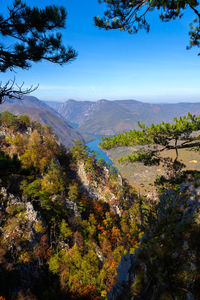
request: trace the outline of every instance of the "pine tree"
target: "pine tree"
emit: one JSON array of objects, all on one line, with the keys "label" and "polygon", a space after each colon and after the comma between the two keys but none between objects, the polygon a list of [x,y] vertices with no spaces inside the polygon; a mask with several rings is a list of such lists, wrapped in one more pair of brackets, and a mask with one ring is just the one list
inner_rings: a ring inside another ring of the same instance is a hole
[{"label": "pine tree", "polygon": [[[23,0],[13,0],[12,4],[5,15],[0,14],[0,36],[7,42],[0,41],[0,72],[13,71],[17,68],[26,69],[30,69],[32,62],[38,62],[44,60],[61,65],[71,61],[75,58],[77,54],[71,47],[66,48],[62,43],[62,37],[61,33],[55,33],[56,30],[65,28],[65,25],[67,13],[64,7],[52,6],[47,6],[42,9],[28,6]],[[0,83],[0,104],[7,98],[20,98],[24,94],[28,94],[36,88],[23,89],[23,84],[20,86],[15,84],[15,80],[11,80],[5,84]]]},{"label": "pine tree", "polygon": [[[200,148],[199,134],[200,126],[200,117],[188,113],[188,115],[178,118],[180,119],[174,118],[174,123],[171,124],[163,122],[157,125],[152,124],[149,128],[143,124],[137,123],[142,130],[131,130],[127,132],[120,133],[112,138],[108,137],[103,138],[100,146],[105,149],[110,149],[116,147],[123,146],[127,147],[128,146],[140,145],[139,149],[133,151],[133,153],[125,157],[121,157],[120,162],[141,162],[145,165],[159,165],[160,163],[164,163],[168,170],[176,175],[185,166],[179,160],[179,150],[182,149],[199,150]],[[163,157],[162,153],[170,150],[176,151],[174,160],[169,157]]]},{"label": "pine tree", "polygon": [[200,20],[199,3],[197,0],[191,1],[192,0],[187,1],[185,0],[181,1],[177,0],[173,1],[165,0],[166,1],[153,0],[149,1],[139,0],[97,0],[101,3],[104,3],[107,7],[102,18],[97,15],[94,19],[95,23],[99,28],[103,28],[106,30],[115,29],[119,29],[122,31],[126,31],[130,33],[137,33],[141,29],[145,29],[148,33],[150,29],[150,25],[147,20],[148,15],[153,11],[157,11],[160,12],[160,18],[163,22],[167,22],[175,19],[179,19],[182,17],[186,10],[192,10],[194,17],[193,21],[190,25],[189,35],[190,37],[190,45],[188,49],[194,46],[200,47]]}]

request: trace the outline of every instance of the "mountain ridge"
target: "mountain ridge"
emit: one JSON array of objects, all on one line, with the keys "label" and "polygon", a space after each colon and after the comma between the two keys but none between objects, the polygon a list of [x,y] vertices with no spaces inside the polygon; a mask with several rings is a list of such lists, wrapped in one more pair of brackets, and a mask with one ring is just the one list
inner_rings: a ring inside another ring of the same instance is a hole
[{"label": "mountain ridge", "polygon": [[174,117],[179,117],[185,115],[189,112],[198,115],[200,114],[200,103],[187,103],[183,102],[177,103],[150,103],[138,101],[134,99],[122,100],[113,100],[101,99],[97,101],[84,101],[68,100],[62,103],[56,104],[58,103],[48,101],[48,104],[60,114],[73,127],[78,129],[81,133],[85,132],[96,135],[113,135],[124,130],[138,129],[138,121],[148,126],[153,123],[157,124],[163,122],[161,121],[169,122],[173,121]]},{"label": "mountain ridge", "polygon": [[7,99],[0,107],[0,112],[7,110],[17,115],[26,114],[30,115],[33,120],[37,121],[52,127],[55,133],[60,139],[63,144],[71,148],[75,140],[82,140],[84,139],[81,134],[71,127],[71,125],[55,110],[44,102],[35,97],[31,96],[23,96],[23,100],[11,99]]}]

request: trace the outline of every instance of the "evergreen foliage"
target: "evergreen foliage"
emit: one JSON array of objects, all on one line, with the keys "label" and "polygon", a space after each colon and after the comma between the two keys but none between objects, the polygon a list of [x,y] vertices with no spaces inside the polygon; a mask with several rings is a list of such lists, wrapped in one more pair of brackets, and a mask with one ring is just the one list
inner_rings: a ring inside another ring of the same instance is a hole
[{"label": "evergreen foliage", "polygon": [[[17,68],[28,69],[31,67],[32,62],[38,62],[44,60],[61,65],[71,61],[76,57],[77,53],[70,47],[66,48],[62,42],[62,34],[56,31],[66,27],[65,25],[67,13],[64,7],[59,7],[54,5],[41,8],[28,6],[23,0],[13,0],[11,5],[8,7],[7,14],[0,14],[0,34],[7,43],[0,42],[0,72],[13,71]],[[24,94],[30,93],[33,89],[32,87],[28,89],[23,90],[23,83],[20,87],[18,84],[15,88],[15,80],[0,85],[0,103],[5,102],[5,97],[14,98],[19,98]]]},{"label": "evergreen foliage", "polygon": [[190,37],[190,46],[186,48],[190,48],[194,46],[200,47],[200,20],[199,3],[197,0],[193,1],[178,1],[180,0],[172,1],[167,0],[162,2],[155,0],[150,1],[138,0],[131,1],[129,0],[99,0],[99,3],[105,3],[107,8],[104,13],[104,17],[95,17],[94,20],[97,26],[106,30],[114,29],[118,29],[131,33],[137,33],[140,29],[144,29],[149,33],[150,27],[147,18],[149,13],[156,10],[160,12],[160,19],[164,22],[168,22],[175,19],[180,19],[187,10],[192,10],[194,16],[193,21],[190,25],[189,35]]},{"label": "evergreen foliage", "polygon": [[0,114],[0,123],[1,127],[2,125],[4,126],[11,127],[15,129],[17,129],[19,126],[19,122],[16,116],[12,114],[8,111],[5,111]]},{"label": "evergreen foliage", "polygon": [[[147,165],[158,165],[163,162],[166,165],[168,170],[173,169],[176,175],[184,166],[178,159],[179,150],[182,149],[198,150],[200,146],[199,138],[200,122],[200,116],[197,117],[188,113],[188,115],[178,118],[180,119],[175,118],[173,123],[163,123],[156,125],[153,124],[149,127],[138,123],[141,130],[131,130],[127,132],[120,133],[112,138],[108,137],[103,138],[100,146],[105,149],[110,149],[116,147],[136,146],[139,147],[126,157],[122,157],[119,161],[123,162],[127,161],[132,163],[135,162],[141,162]],[[161,152],[172,150],[176,151],[174,160],[169,157],[163,157]]]}]

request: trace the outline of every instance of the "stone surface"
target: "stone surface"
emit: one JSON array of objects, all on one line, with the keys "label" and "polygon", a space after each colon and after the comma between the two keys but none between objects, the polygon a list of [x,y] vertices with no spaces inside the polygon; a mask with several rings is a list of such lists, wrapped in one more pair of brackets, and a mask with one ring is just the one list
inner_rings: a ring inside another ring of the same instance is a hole
[{"label": "stone surface", "polygon": [[[79,163],[78,166],[77,172],[81,182],[83,190],[85,190],[90,197],[97,200],[102,200],[110,205],[112,211],[120,216],[121,216],[121,211],[123,208],[119,202],[117,198],[115,190],[111,190],[109,182],[110,175],[109,170],[105,167],[103,167],[102,172],[100,179],[100,181],[96,176],[96,178],[92,180],[88,178],[88,173],[86,172],[84,163]],[[122,178],[119,174],[116,180],[116,187],[118,186],[122,186],[123,182]],[[124,202],[129,200],[124,198]]]},{"label": "stone surface", "polygon": [[[199,195],[200,185],[199,181],[192,182],[185,182],[176,190],[170,189],[165,193],[160,196],[160,201],[158,205],[158,211],[155,225],[152,224],[152,229],[146,232],[141,239],[140,246],[133,255],[129,254],[123,256],[117,270],[117,280],[115,284],[112,288],[108,296],[108,300],[117,300],[121,299],[126,300],[141,300],[145,299],[158,300],[160,296],[160,290],[162,290],[162,284],[167,284],[163,279],[163,270],[168,270],[168,265],[163,265],[164,256],[168,257],[168,263],[174,266],[174,272],[178,271],[188,275],[187,283],[185,286],[185,294],[183,299],[190,300],[198,300],[199,298],[194,296],[195,289],[193,293],[193,279],[192,275],[198,270],[198,242],[195,244],[194,238],[199,231],[200,217],[200,199]],[[137,285],[139,274],[143,274],[144,280],[141,286],[141,293],[138,287],[135,287],[136,294],[130,291],[136,280]],[[179,262],[181,269],[177,270],[175,266]],[[151,282],[152,276],[155,281],[154,286]],[[149,277],[149,273],[154,269],[154,273]],[[182,299],[176,297],[173,299]],[[176,276],[180,276],[178,272]],[[170,253],[170,262],[169,260]]]}]

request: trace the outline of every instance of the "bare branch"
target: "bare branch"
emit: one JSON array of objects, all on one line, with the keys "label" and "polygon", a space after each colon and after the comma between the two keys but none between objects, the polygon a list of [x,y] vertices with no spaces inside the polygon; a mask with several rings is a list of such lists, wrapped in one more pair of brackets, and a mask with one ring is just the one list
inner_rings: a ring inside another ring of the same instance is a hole
[{"label": "bare branch", "polygon": [[192,5],[191,4],[189,1],[186,1],[186,2],[189,6],[195,13],[200,19],[200,14],[198,10]]},{"label": "bare branch", "polygon": [[6,100],[7,99],[17,99],[21,100],[23,96],[29,94],[37,89],[39,85],[35,86],[32,85],[28,88],[23,88],[24,86],[24,82],[20,85],[15,82],[15,78],[12,80],[7,81],[4,85],[1,81],[0,84],[0,104],[4,103]]}]

